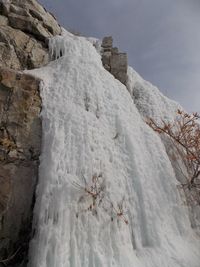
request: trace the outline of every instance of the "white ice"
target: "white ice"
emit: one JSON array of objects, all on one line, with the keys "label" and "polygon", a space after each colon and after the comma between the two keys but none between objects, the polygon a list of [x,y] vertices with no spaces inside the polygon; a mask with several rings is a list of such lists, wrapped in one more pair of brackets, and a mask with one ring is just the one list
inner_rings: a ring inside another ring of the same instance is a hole
[{"label": "white ice", "polygon": [[[51,51],[58,59],[43,68],[30,71],[44,80],[41,86],[43,131],[42,154],[40,160],[39,180],[36,203],[34,213],[34,223],[35,235],[30,245],[30,267],[200,267],[200,240],[192,229],[187,209],[183,204],[177,190],[177,180],[172,166],[160,137],[144,122],[145,117],[150,116],[157,119],[163,117],[173,119],[178,104],[166,98],[155,88],[140,77],[129,67],[128,89],[103,68],[100,56],[91,42],[82,37],[78,37],[66,33],[64,37],[56,37],[51,42]],[[74,187],[74,182],[84,186],[83,175],[90,185],[93,175],[102,173],[104,184],[104,197],[96,213],[86,210],[92,199],[87,197],[83,189]],[[129,224],[125,223],[123,218],[112,213],[111,201],[115,207],[124,199],[124,212]]]}]

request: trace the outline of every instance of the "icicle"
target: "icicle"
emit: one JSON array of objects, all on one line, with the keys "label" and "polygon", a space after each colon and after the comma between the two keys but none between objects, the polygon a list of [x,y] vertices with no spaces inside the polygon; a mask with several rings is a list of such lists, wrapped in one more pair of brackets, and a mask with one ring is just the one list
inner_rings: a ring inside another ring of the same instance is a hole
[{"label": "icicle", "polygon": [[49,40],[49,48],[50,58],[53,59],[57,59],[65,55],[65,38],[62,36],[57,36],[55,37],[54,37],[50,39]]}]

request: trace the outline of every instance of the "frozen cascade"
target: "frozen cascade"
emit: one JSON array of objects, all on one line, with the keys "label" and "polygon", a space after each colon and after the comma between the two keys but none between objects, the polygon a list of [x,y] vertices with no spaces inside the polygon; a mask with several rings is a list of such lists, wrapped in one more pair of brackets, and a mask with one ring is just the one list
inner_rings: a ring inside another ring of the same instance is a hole
[{"label": "frozen cascade", "polygon": [[[191,228],[187,210],[177,192],[177,183],[173,169],[160,137],[145,124],[142,113],[142,105],[150,112],[149,116],[159,117],[163,115],[173,117],[178,105],[174,102],[162,96],[158,90],[152,90],[150,84],[144,81],[143,85],[152,97],[137,97],[133,100],[130,95],[133,86],[140,84],[139,78],[130,67],[129,72],[129,90],[103,68],[100,56],[91,43],[84,38],[65,33],[65,37],[57,37],[51,41],[51,51],[56,54],[58,59],[47,66],[30,72],[42,78],[44,82],[41,87],[41,95],[43,102],[42,116],[43,120],[43,143],[40,168],[40,176],[37,192],[37,196],[34,214],[34,223],[35,235],[30,245],[30,267],[161,267],[200,267],[200,243],[195,233]],[[95,210],[90,211],[91,197],[81,188],[87,184],[91,184],[95,176],[99,176],[102,180],[102,196]],[[124,217],[118,216],[116,211],[120,203],[123,203]]]}]

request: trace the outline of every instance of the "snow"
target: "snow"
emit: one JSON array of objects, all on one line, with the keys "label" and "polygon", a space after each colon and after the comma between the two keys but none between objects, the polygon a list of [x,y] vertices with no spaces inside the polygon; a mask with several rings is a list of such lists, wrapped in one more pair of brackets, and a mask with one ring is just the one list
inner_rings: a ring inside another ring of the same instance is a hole
[{"label": "snow", "polygon": [[[154,86],[148,82],[144,80],[130,67],[128,69],[128,78],[127,87],[132,97],[137,108],[144,120],[151,118],[159,124],[159,123],[163,124],[162,120],[174,123],[174,119],[177,115],[177,110],[183,110],[183,108],[177,103],[171,100],[166,97]],[[188,176],[187,171],[180,156],[177,152],[171,139],[166,136],[161,136],[163,142],[166,148],[166,150],[170,159],[176,175],[176,179],[182,183],[187,183],[186,177]],[[192,227],[196,229],[199,235],[200,229],[200,206],[195,204],[189,208],[190,219]],[[184,197],[182,189],[179,193]],[[174,161],[173,155],[176,155],[176,161]]]},{"label": "snow", "polygon": [[[34,237],[30,244],[30,267],[161,267],[200,267],[200,241],[191,227],[187,208],[183,204],[177,189],[177,182],[173,168],[161,139],[144,121],[144,117],[151,116],[158,119],[162,116],[172,119],[178,104],[162,96],[156,88],[145,82],[129,67],[129,76],[128,89],[103,68],[100,55],[91,42],[85,38],[66,33],[62,36],[53,38],[50,43],[51,52],[57,59],[45,67],[30,72],[44,80],[41,85],[43,132],[42,154],[40,159],[39,182],[37,189],[37,196],[34,214]],[[102,188],[102,202],[93,211],[87,210],[93,200],[84,190],[84,176],[88,186],[92,184],[93,176],[100,176],[99,183]],[[117,206],[123,202],[124,217],[118,216],[116,212]]]},{"label": "snow", "polygon": [[165,121],[173,121],[176,114],[177,109],[178,109],[182,110],[183,108],[177,103],[176,102],[169,99],[162,94],[159,90],[159,89],[154,86],[150,83],[144,80],[140,77],[138,73],[136,73],[130,66],[128,69],[128,75],[127,88],[129,91],[134,100],[134,102],[138,109],[141,115],[145,118],[154,118],[152,119],[159,121],[161,118]]}]

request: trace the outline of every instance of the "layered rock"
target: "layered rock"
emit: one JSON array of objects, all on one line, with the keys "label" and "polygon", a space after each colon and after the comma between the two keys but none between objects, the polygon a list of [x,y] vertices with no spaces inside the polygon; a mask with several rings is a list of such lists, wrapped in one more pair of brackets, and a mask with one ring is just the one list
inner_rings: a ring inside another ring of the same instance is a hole
[{"label": "layered rock", "polygon": [[28,243],[31,232],[31,224],[35,190],[37,181],[41,139],[41,122],[39,116],[41,105],[41,100],[39,94],[39,88],[40,80],[26,74],[12,70],[18,70],[31,69],[43,66],[49,62],[48,47],[48,38],[61,33],[61,29],[53,15],[49,14],[36,0],[0,0],[0,262],[9,266],[14,266],[15,262],[17,267],[21,261],[27,254]]},{"label": "layered rock", "polygon": [[118,48],[114,47],[113,49],[113,40],[111,36],[107,37],[104,37],[103,41],[102,42],[102,61],[104,68],[108,71],[117,79],[121,82],[126,85],[127,77],[127,72],[128,64],[127,55],[126,53],[122,53],[118,51]]},{"label": "layered rock", "polygon": [[0,255],[1,259],[6,258],[13,254],[18,250],[20,251],[14,260],[16,261],[17,257],[27,250],[28,243],[30,236],[32,213],[32,207],[34,199],[34,195],[38,173],[38,162],[40,153],[41,139],[41,122],[39,117],[41,106],[41,101],[39,93],[40,80],[30,75],[6,69],[0,68],[0,77]]},{"label": "layered rock", "polygon": [[37,1],[33,0],[24,1],[20,0],[0,0],[0,66],[5,66],[17,70],[37,68],[48,63],[49,59],[47,45],[48,47],[48,39],[53,36],[61,33],[61,29],[55,18],[42,7]]},{"label": "layered rock", "polygon": [[61,33],[61,29],[55,18],[49,13],[35,0],[0,0],[0,264],[6,264],[6,266],[18,266],[22,259],[26,257],[31,230],[31,224],[35,190],[37,181],[41,139],[41,122],[39,116],[41,105],[41,100],[39,94],[39,88],[40,80],[24,73],[19,72],[18,70],[31,69],[43,66],[49,62],[48,43],[48,39],[53,36]]}]

